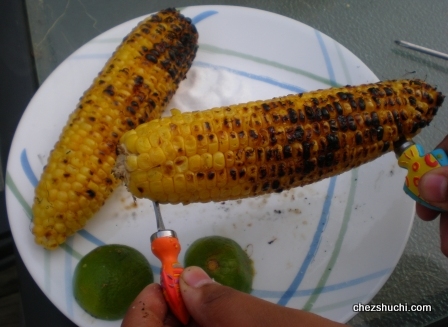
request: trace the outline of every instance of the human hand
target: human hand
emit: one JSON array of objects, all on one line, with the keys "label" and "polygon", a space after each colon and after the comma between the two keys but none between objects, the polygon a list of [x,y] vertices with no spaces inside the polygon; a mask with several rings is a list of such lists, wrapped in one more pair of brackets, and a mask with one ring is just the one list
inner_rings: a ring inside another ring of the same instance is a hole
[{"label": "human hand", "polygon": [[[444,210],[448,211],[448,167],[441,167],[430,171],[423,175],[419,183],[419,191],[422,198],[429,203]],[[444,255],[448,257],[448,212],[441,212],[435,211],[417,203],[416,208],[417,215],[423,220],[430,221],[434,219],[440,215],[440,228],[441,250]],[[448,136],[446,136],[442,142],[436,147],[442,149],[448,153]]]},{"label": "human hand", "polygon": [[[187,267],[180,277],[180,290],[186,306],[191,315],[189,326],[198,326],[229,327],[242,326],[246,327],[281,326],[287,327],[292,326],[296,327],[301,326],[342,326],[342,325],[311,313],[299,310],[283,307],[238,291],[215,282],[201,269],[197,267]],[[131,305],[122,323],[122,327],[166,327],[183,326],[170,314],[163,296],[160,285],[152,283],[141,292]]]}]

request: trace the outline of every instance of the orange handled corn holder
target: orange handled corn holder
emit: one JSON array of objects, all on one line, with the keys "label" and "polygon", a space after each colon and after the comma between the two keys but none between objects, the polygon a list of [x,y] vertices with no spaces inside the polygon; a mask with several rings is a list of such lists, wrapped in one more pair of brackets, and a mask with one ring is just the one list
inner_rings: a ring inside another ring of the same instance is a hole
[{"label": "orange handled corn holder", "polygon": [[190,316],[186,308],[180,293],[179,277],[183,270],[183,268],[178,261],[178,256],[181,250],[181,247],[175,231],[171,230],[165,229],[160,211],[159,202],[153,202],[153,204],[156,216],[158,231],[151,235],[151,249],[154,255],[160,260],[162,265],[161,269],[160,280],[164,296],[173,314],[185,325],[187,324]]}]

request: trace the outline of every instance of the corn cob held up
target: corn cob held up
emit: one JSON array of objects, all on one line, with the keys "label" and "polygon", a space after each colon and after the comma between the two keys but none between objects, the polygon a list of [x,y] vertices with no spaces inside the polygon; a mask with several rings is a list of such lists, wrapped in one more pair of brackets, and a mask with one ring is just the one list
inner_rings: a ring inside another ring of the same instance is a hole
[{"label": "corn cob held up", "polygon": [[83,228],[87,221],[102,205],[118,184],[111,172],[116,160],[116,147],[120,138],[124,132],[144,122],[159,117],[177,88],[180,81],[184,79],[197,50],[197,32],[191,21],[174,9],[167,9],[149,17],[142,22],[126,37],[94,81],[92,86],[85,92],[76,109],[71,115],[49,158],[36,190],[33,208],[33,232],[37,243],[52,250],[65,241],[66,237]]},{"label": "corn cob held up", "polygon": [[115,173],[124,180],[129,190],[135,197],[146,198],[163,203],[183,203],[219,201],[249,197],[305,185],[339,174],[372,160],[393,149],[393,144],[401,138],[410,139],[431,122],[444,98],[435,88],[420,80],[398,80],[358,86],[350,86],[281,97],[266,101],[259,101],[196,112],[182,113],[173,109],[171,117],[154,120],[124,134],[119,149],[123,153],[118,156]]}]

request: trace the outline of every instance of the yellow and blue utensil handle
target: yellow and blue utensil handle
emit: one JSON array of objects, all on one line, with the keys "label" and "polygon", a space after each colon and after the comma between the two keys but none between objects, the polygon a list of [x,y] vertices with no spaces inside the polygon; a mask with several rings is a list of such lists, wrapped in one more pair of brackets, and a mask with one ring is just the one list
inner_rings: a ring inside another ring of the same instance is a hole
[{"label": "yellow and blue utensil handle", "polygon": [[429,208],[437,211],[444,212],[445,210],[430,204],[421,197],[418,189],[419,181],[423,175],[433,169],[448,165],[448,158],[445,152],[441,149],[436,149],[426,154],[422,146],[418,144],[414,144],[405,149],[398,159],[398,165],[403,168],[406,168],[408,171],[403,188],[406,194],[407,194],[417,202]]}]

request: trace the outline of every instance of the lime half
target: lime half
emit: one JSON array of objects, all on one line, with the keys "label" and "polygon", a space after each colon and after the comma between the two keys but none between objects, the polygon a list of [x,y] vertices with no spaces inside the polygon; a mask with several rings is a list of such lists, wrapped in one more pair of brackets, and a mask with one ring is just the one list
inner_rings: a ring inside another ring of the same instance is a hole
[{"label": "lime half", "polygon": [[211,236],[198,239],[192,243],[186,252],[184,261],[185,267],[190,266],[198,266],[205,270],[209,276],[219,283],[247,293],[251,293],[254,273],[253,264],[251,260],[239,244],[232,239],[220,236]]},{"label": "lime half", "polygon": [[96,248],[83,257],[76,266],[73,278],[73,290],[74,296],[79,305],[87,312],[94,317],[105,320],[117,320],[123,318],[129,306],[136,297],[145,286],[153,282],[153,273],[149,263],[145,257],[137,250],[128,246],[115,244],[110,244]]}]

